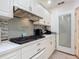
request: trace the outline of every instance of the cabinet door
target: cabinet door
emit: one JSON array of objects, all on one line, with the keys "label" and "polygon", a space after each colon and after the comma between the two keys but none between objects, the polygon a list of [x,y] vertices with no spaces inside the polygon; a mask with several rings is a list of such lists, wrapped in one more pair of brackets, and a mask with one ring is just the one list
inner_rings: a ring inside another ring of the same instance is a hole
[{"label": "cabinet door", "polygon": [[1,57],[0,58],[1,59],[21,59],[21,51],[16,51],[14,52],[13,52],[9,54],[5,55]]},{"label": "cabinet door", "polygon": [[43,12],[42,7],[38,2],[33,0],[32,2],[31,0],[32,12],[41,17],[43,17]]},{"label": "cabinet door", "polygon": [[3,16],[9,17],[13,17],[13,0],[0,0],[0,15]]},{"label": "cabinet door", "polygon": [[44,17],[45,25],[51,25],[51,22],[50,24],[51,20],[50,18],[50,14],[46,9],[44,12]]},{"label": "cabinet door", "polygon": [[55,45],[51,36],[50,36],[45,39],[47,40],[45,44],[46,45],[46,49],[45,56],[46,59],[50,57],[50,56],[54,51],[55,50],[54,45]]},{"label": "cabinet door", "polygon": [[49,49],[50,45],[49,47],[49,42],[47,38],[44,39],[46,39],[43,44],[44,47],[45,45],[46,51],[43,55],[43,59],[48,59],[49,57],[49,51],[50,47]]},{"label": "cabinet door", "polygon": [[52,41],[52,51],[55,51],[56,46],[56,42],[55,35],[51,37],[53,38],[51,39]]},{"label": "cabinet door", "polygon": [[52,47],[51,49],[52,45],[49,37],[48,39],[48,48],[47,46],[48,50],[47,48],[48,54],[49,56],[51,51]]},{"label": "cabinet door", "polygon": [[50,53],[53,53],[55,50],[55,35],[53,35],[49,37],[51,48]]},{"label": "cabinet door", "polygon": [[7,12],[11,11],[9,10],[11,9],[9,9],[11,4],[11,0],[0,0],[0,11]]},{"label": "cabinet door", "polygon": [[31,2],[32,12],[36,14],[37,15],[39,15],[38,10],[39,12],[39,5],[36,1],[32,0],[34,1],[31,0]]},{"label": "cabinet door", "polygon": [[30,4],[30,0],[14,0],[14,6],[21,8],[25,10],[29,10]]}]

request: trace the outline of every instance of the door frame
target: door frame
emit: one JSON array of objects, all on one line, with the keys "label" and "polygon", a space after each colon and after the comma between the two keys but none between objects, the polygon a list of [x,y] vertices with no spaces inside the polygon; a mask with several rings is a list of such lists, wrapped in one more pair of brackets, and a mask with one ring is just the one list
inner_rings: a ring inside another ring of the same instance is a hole
[{"label": "door frame", "polygon": [[[75,42],[74,37],[74,33],[75,29],[74,31],[75,27],[74,25],[75,25],[74,19],[75,19],[74,15],[75,17],[73,9],[72,11],[69,11],[60,13],[58,17],[63,15],[70,14],[71,14],[71,30],[72,28],[71,33],[71,41],[72,39],[71,46],[73,48],[68,48],[60,46],[59,45],[59,24],[58,25],[58,29],[57,42],[57,50],[67,53],[74,55],[75,55]],[[59,19],[58,18],[58,23],[59,23]]]},{"label": "door frame", "polygon": [[78,6],[75,10],[75,40],[76,38],[75,45],[75,54],[79,59],[79,56],[77,54],[77,49],[76,44],[77,46],[76,42],[77,44],[76,33],[77,35],[76,30],[76,24],[77,26],[76,21],[77,21],[76,14],[77,9],[79,9],[79,8]]}]

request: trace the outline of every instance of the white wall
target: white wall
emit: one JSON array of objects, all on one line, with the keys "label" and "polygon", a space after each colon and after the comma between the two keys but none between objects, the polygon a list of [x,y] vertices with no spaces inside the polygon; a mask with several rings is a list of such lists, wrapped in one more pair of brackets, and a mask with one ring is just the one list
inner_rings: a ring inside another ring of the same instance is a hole
[{"label": "white wall", "polygon": [[60,14],[64,14],[65,12],[65,14],[69,12],[71,12],[73,15],[75,12],[75,10],[78,6],[79,8],[79,0],[74,0],[76,1],[69,3],[71,2],[64,4],[66,5],[59,6],[55,8],[52,9],[51,16],[51,26],[52,26],[51,30],[57,32],[59,31],[57,30],[58,28],[58,17]]},{"label": "white wall", "polygon": [[[72,31],[71,29],[72,33],[72,44],[74,49],[74,42],[75,44],[74,38],[75,26],[75,10],[79,5],[79,0],[75,0],[74,2],[70,2],[65,4],[66,5],[59,6],[53,9],[52,10],[51,18],[52,22],[51,20],[51,27],[52,25],[51,30],[58,33],[59,33],[59,21],[58,16],[63,14],[70,13],[72,14],[72,23],[71,21],[72,27]],[[58,38],[58,37],[57,36],[57,38]]]}]

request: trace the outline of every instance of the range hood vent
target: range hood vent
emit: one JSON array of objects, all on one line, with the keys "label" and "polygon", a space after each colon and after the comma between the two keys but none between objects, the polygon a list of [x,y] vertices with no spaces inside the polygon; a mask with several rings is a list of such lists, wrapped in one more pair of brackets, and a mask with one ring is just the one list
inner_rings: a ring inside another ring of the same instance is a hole
[{"label": "range hood vent", "polygon": [[38,20],[43,18],[41,17],[40,17],[32,13],[19,8],[15,7],[13,8],[14,12],[14,17],[23,18],[25,17],[30,18],[28,19],[34,22],[34,21],[38,21]]}]

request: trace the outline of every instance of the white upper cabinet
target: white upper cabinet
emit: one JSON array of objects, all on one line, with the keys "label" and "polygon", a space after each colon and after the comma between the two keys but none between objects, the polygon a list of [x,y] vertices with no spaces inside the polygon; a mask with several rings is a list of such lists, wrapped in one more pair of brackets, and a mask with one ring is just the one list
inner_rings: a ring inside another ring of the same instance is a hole
[{"label": "white upper cabinet", "polygon": [[13,17],[13,0],[0,0],[0,18],[4,18],[3,19],[7,17],[8,19],[8,17],[11,18]]},{"label": "white upper cabinet", "polygon": [[32,0],[14,0],[14,6],[18,7],[29,12],[38,16],[41,17],[38,12],[39,10],[40,12],[39,8],[40,10],[40,5],[36,2],[38,1]]},{"label": "white upper cabinet", "polygon": [[30,6],[30,0],[14,0],[14,6],[15,6],[28,11]]},{"label": "white upper cabinet", "polygon": [[43,19],[40,20],[34,23],[35,24],[39,25],[43,25],[50,26],[51,23],[49,22],[51,21],[50,17],[50,13],[41,5],[40,4],[33,1],[32,4],[32,11],[42,17]]},{"label": "white upper cabinet", "polygon": [[[13,18],[13,6],[23,9],[23,10],[27,11],[40,17],[42,17],[43,19],[47,20],[47,18],[48,16],[45,8],[44,9],[42,5],[40,5],[36,0],[0,0],[0,18],[8,19],[7,18]],[[6,17],[8,17],[6,18]],[[4,17],[5,16],[5,17]],[[46,22],[46,21],[45,22]]]},{"label": "white upper cabinet", "polygon": [[48,11],[45,11],[45,13],[44,20],[46,25],[50,26],[51,25],[51,21],[50,14]]},{"label": "white upper cabinet", "polygon": [[35,0],[31,0],[31,4],[32,12],[41,17],[43,17],[42,14],[43,13],[42,10],[42,6]]},{"label": "white upper cabinet", "polygon": [[[34,23],[35,24],[40,25],[51,26],[51,20],[50,16],[51,16],[49,12],[44,8],[40,11],[39,10],[39,14],[42,15],[43,19],[40,20]],[[41,13],[41,11],[42,11],[42,12]]]},{"label": "white upper cabinet", "polygon": [[37,3],[35,2],[37,1],[32,0],[34,1],[31,0],[31,2],[32,12],[38,15],[39,15],[38,12],[39,8],[39,4]]}]

